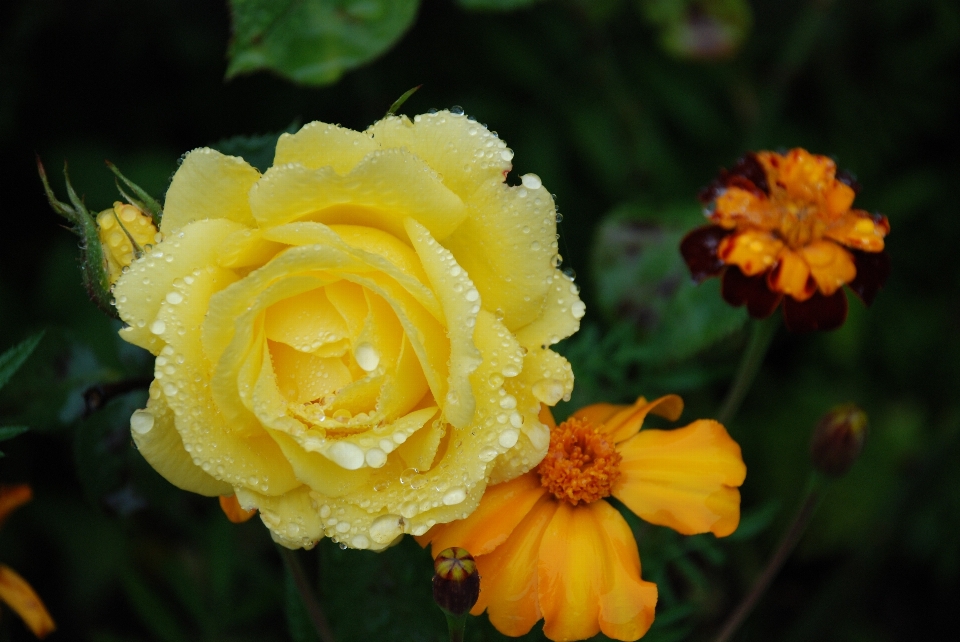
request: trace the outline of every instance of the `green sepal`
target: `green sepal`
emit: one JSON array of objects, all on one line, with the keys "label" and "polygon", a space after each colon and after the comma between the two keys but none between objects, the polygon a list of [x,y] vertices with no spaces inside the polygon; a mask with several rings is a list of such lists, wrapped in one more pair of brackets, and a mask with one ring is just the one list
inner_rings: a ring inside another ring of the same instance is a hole
[{"label": "green sepal", "polygon": [[66,164],[64,166],[64,176],[69,199],[72,205],[68,205],[58,200],[50,186],[44,168],[38,156],[37,161],[39,175],[49,202],[53,210],[65,218],[73,224],[72,231],[81,238],[81,269],[84,285],[91,300],[106,314],[112,318],[120,318],[112,303],[111,287],[108,268],[103,248],[99,238],[97,225],[94,217],[86,208],[82,200],[77,194],[70,181]]},{"label": "green sepal", "polygon": [[390,107],[387,112],[387,116],[391,116],[395,114],[412,95],[424,85],[420,84],[410,89],[401,95]]},{"label": "green sepal", "polygon": [[135,197],[126,193],[118,182],[117,189],[128,202],[150,215],[155,226],[159,229],[162,216],[162,207],[160,203],[139,186],[124,176],[116,166],[111,161],[105,161],[108,168],[113,172],[116,177],[131,189]]}]

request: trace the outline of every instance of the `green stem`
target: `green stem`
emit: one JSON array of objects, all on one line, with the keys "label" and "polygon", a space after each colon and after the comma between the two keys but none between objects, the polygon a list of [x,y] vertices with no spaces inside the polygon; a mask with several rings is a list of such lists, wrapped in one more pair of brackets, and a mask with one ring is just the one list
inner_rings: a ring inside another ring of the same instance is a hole
[{"label": "green stem", "polygon": [[285,547],[277,545],[284,563],[290,571],[295,586],[302,599],[306,612],[322,642],[336,642],[324,612],[310,585],[296,552]]},{"label": "green stem", "polygon": [[810,474],[804,499],[791,524],[783,536],[775,552],[751,589],[725,623],[720,633],[713,642],[728,642],[754,608],[793,551],[796,545],[809,524],[821,497],[823,478],[815,471]]},{"label": "green stem", "polygon": [[466,614],[458,617],[445,612],[446,619],[448,624],[450,642],[463,642],[464,638],[465,625],[467,617]]},{"label": "green stem", "polygon": [[775,313],[766,319],[753,321],[751,335],[747,346],[743,354],[734,379],[722,404],[717,416],[717,421],[726,425],[733,419],[747,394],[763,362],[772,340],[779,326],[779,314]]}]

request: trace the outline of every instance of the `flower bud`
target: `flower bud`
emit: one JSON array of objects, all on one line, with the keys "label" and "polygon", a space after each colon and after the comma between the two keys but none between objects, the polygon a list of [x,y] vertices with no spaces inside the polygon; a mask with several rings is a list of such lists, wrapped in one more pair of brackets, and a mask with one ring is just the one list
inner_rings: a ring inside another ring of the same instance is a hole
[{"label": "flower bud", "polygon": [[820,471],[830,476],[839,477],[846,473],[857,459],[863,447],[867,429],[867,414],[854,404],[845,404],[834,408],[824,415],[815,428],[810,447],[811,456],[814,466]]},{"label": "flower bud", "polygon": [[433,593],[435,601],[446,614],[458,617],[465,616],[478,600],[480,588],[480,577],[473,557],[465,549],[458,547],[451,547],[440,552],[434,560],[435,572],[433,579]]},{"label": "flower bud", "polygon": [[107,263],[110,284],[113,284],[120,276],[124,268],[130,265],[147,246],[156,243],[157,230],[151,217],[136,206],[118,201],[114,203],[113,208],[101,212],[96,219],[99,237]]}]

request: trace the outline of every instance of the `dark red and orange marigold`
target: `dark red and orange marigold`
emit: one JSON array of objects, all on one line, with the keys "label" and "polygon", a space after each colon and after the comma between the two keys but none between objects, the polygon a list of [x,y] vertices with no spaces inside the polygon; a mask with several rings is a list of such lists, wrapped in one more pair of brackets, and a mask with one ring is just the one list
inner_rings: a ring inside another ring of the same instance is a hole
[{"label": "dark red and orange marigold", "polygon": [[844,284],[869,306],[889,275],[889,258],[884,249],[884,238],[890,229],[886,217],[851,208],[859,186],[849,175],[838,171],[833,160],[797,148],[783,154],[766,151],[751,153],[741,158],[731,170],[722,170],[719,177],[699,194],[712,224],[692,230],[681,242],[681,252],[695,280],[700,281],[713,276],[721,276],[723,298],[733,306],[745,305],[752,318],[766,318],[781,304],[787,329],[797,332],[834,329],[842,325],[848,312]]}]

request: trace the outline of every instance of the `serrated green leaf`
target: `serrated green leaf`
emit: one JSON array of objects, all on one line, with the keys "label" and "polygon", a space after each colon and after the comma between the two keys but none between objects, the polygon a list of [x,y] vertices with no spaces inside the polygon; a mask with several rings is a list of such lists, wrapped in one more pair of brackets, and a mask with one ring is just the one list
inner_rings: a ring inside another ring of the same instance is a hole
[{"label": "serrated green leaf", "polygon": [[228,50],[227,78],[260,70],[271,70],[297,83],[312,85],[325,85],[335,82],[344,72],[368,62],[384,52],[396,42],[414,22],[420,0],[230,0],[234,34]]},{"label": "serrated green leaf", "polygon": [[29,427],[25,426],[2,426],[0,429],[0,441],[5,441],[20,435],[29,430]]},{"label": "serrated green leaf", "polygon": [[509,11],[524,8],[541,2],[544,0],[458,0],[459,5],[467,9],[476,10],[499,11]]},{"label": "serrated green leaf", "polygon": [[0,357],[0,388],[1,390],[4,386],[32,353],[39,343],[45,333],[41,332],[25,340],[4,352]]}]

